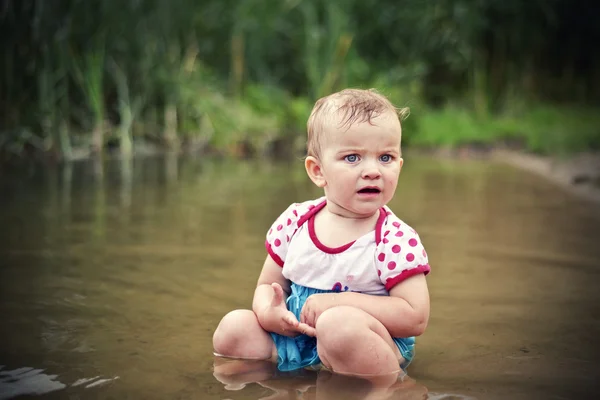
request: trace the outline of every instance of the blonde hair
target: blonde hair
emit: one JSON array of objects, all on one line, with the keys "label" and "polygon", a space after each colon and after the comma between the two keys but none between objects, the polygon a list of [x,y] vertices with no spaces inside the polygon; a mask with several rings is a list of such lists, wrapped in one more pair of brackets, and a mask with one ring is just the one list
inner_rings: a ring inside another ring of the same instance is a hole
[{"label": "blonde hair", "polygon": [[344,127],[349,128],[355,123],[359,123],[366,122],[371,123],[372,119],[387,112],[392,112],[397,115],[400,121],[404,119],[409,115],[409,108],[397,108],[384,96],[379,93],[374,89],[346,89],[321,98],[315,103],[307,123],[307,155],[318,157],[321,143],[320,139],[327,123],[334,121],[338,121],[340,128]]}]

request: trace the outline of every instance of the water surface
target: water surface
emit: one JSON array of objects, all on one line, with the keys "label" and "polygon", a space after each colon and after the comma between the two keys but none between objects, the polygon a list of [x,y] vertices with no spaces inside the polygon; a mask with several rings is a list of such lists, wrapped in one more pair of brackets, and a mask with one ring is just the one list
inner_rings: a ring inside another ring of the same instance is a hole
[{"label": "water surface", "polygon": [[416,358],[409,368],[410,379],[378,392],[366,384],[321,373],[266,376],[254,373],[251,365],[244,374],[214,377],[211,335],[220,318],[230,309],[250,307],[253,289],[264,258],[264,235],[274,218],[291,203],[321,195],[305,176],[301,163],[234,162],[167,157],[126,162],[115,160],[100,166],[82,162],[59,167],[32,166],[0,175],[0,399],[26,394],[43,398],[222,399],[295,398],[431,398],[579,398],[589,394],[598,378],[600,319],[600,292],[598,285],[600,250],[600,207],[577,198],[535,176],[493,162],[407,158],[396,197],[390,205],[399,216],[418,230],[429,254],[433,272],[428,277],[432,301],[432,314],[428,330],[417,342]]}]

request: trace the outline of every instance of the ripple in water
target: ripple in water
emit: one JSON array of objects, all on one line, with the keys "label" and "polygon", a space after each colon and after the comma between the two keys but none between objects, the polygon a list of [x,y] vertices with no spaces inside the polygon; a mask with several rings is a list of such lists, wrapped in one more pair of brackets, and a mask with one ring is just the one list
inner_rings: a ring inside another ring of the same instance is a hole
[{"label": "ripple in water", "polygon": [[[6,367],[0,364],[0,400],[4,400],[23,395],[40,395],[52,392],[58,390],[65,389],[68,385],[57,380],[58,375],[53,375],[45,374],[43,369],[36,369],[29,367],[24,367],[11,370],[2,370]],[[111,378],[102,378],[97,376],[92,378],[83,378],[76,381],[70,386],[83,386],[87,389],[103,385],[119,378],[118,376]]]}]

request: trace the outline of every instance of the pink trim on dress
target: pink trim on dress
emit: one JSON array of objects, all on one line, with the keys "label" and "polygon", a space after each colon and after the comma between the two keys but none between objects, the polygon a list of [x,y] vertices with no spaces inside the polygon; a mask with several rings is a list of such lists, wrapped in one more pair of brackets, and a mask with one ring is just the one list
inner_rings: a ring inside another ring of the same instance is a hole
[{"label": "pink trim on dress", "polygon": [[384,223],[387,216],[387,214],[386,210],[382,207],[381,209],[380,207],[380,215],[378,218],[375,229],[375,238],[376,246],[377,244],[378,246],[382,239],[381,237],[382,231],[382,227]]},{"label": "pink trim on dress", "polygon": [[[324,200],[315,206],[313,205],[310,206],[308,212],[300,217],[297,222],[297,226],[295,230],[294,229],[294,234],[301,225],[312,216],[326,205],[326,200]],[[270,243],[266,239],[265,243],[265,247],[268,253],[271,257],[280,267],[284,267],[284,261],[274,252]],[[297,216],[296,210],[294,208],[293,213]],[[289,218],[287,226],[291,224],[290,219]]]},{"label": "pink trim on dress", "polygon": [[342,246],[334,248],[324,245],[318,238],[315,231],[314,224],[314,218],[310,218],[308,221],[308,227],[309,235],[315,246],[322,251],[329,254],[337,254],[342,252],[346,250],[352,246],[356,242],[354,241],[350,242]]},{"label": "pink trim on dress", "polygon": [[[315,246],[322,251],[329,254],[338,254],[345,251],[349,248],[354,244],[356,240],[353,241],[339,247],[334,248],[324,245],[318,238],[314,226],[314,218],[315,211],[309,216],[308,223],[308,229],[309,235]],[[378,242],[381,241],[381,229],[387,215],[386,211],[382,208],[380,208],[380,214],[376,223],[375,232],[376,243],[380,243]],[[326,200],[324,202],[318,205],[318,211],[326,204]],[[312,211],[316,209],[310,210]]]},{"label": "pink trim on dress", "polygon": [[320,203],[313,207],[309,209],[309,211],[301,216],[297,222],[298,229],[301,225],[302,225],[308,220],[310,219],[319,211],[326,205],[326,199]]},{"label": "pink trim on dress", "polygon": [[413,276],[423,273],[426,275],[430,272],[430,268],[429,263],[425,265],[418,265],[417,267],[405,270],[401,273],[395,277],[387,279],[385,285],[386,290],[390,291],[394,286],[403,281]]},{"label": "pink trim on dress", "polygon": [[271,244],[267,241],[265,241],[265,246],[267,250],[268,253],[275,262],[281,267],[285,266],[284,265],[284,261],[272,250],[272,248]]}]

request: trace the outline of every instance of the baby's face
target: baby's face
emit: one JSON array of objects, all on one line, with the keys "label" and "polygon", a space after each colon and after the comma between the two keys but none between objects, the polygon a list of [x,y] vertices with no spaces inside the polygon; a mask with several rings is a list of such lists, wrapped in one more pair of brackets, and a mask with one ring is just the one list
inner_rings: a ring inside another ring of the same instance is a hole
[{"label": "baby's face", "polygon": [[401,128],[398,118],[394,113],[388,112],[373,119],[371,124],[367,122],[353,124],[348,130],[331,127],[326,128],[322,139],[320,163],[325,182],[324,189],[329,205],[336,205],[343,216],[359,218],[371,216],[391,200],[395,192],[399,175],[403,161],[400,156]]}]

